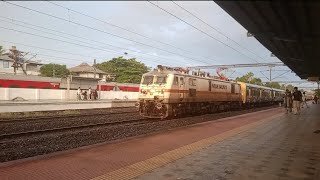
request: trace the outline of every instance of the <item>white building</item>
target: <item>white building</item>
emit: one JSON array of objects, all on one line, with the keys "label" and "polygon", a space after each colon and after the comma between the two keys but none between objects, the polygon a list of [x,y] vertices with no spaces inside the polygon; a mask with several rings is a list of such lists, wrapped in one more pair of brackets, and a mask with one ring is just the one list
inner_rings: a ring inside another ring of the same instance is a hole
[{"label": "white building", "polygon": [[107,73],[95,67],[91,66],[90,65],[86,63],[83,63],[75,67],[70,68],[69,70],[72,75],[75,76],[87,78],[98,78],[103,80],[101,81],[113,81],[115,76],[113,74]]},{"label": "white building", "polygon": [[[35,75],[39,75],[40,73],[40,68],[43,64],[37,61],[34,61],[28,60],[23,63],[23,68],[19,67],[16,72],[18,74]],[[14,69],[13,64],[14,60],[7,55],[0,55],[0,74],[14,74]]]}]

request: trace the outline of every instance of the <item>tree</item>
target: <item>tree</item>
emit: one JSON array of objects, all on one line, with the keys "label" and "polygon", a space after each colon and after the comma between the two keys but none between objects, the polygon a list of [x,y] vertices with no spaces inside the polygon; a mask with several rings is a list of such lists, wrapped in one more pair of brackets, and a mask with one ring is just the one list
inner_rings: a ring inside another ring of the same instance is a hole
[{"label": "tree", "polygon": [[262,80],[259,78],[255,78],[253,73],[252,72],[248,72],[248,73],[242,76],[243,77],[238,77],[237,76],[236,81],[238,81],[246,83],[254,84],[259,85],[263,85]]},{"label": "tree", "polygon": [[267,87],[279,89],[281,88],[281,85],[277,82],[266,82],[265,85]]},{"label": "tree", "polygon": [[52,77],[57,77],[62,78],[60,77],[65,77],[71,73],[69,71],[66,67],[66,65],[53,64],[51,63],[49,64],[43,65],[40,69],[41,76]]},{"label": "tree", "polygon": [[314,92],[315,92],[314,95],[318,95],[316,96],[320,97],[320,89],[315,89]]},{"label": "tree", "polygon": [[288,89],[289,91],[293,91],[294,87],[294,86],[290,84],[286,85],[282,84],[280,89],[284,90]]},{"label": "tree", "polygon": [[0,46],[0,55],[2,55],[5,51],[6,50],[2,47],[4,46]]},{"label": "tree", "polygon": [[118,57],[116,58],[112,58],[114,59],[102,63],[98,63],[96,66],[100,69],[106,72],[115,74],[116,78],[115,79],[116,82],[123,83],[140,83],[142,75],[150,70],[144,63],[138,62],[135,58],[127,59],[126,59],[122,57]]}]

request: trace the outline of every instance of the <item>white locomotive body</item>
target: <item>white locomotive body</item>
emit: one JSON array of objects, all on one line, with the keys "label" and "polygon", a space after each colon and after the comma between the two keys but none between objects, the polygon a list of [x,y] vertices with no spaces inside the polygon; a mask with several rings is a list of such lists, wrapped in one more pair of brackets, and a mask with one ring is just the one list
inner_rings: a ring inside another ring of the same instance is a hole
[{"label": "white locomotive body", "polygon": [[206,73],[194,73],[191,75],[181,69],[176,69],[160,66],[157,67],[159,68],[143,75],[140,86],[139,101],[136,105],[139,109],[140,115],[150,118],[165,118],[169,116],[175,116],[189,114],[211,113],[221,110],[226,110],[240,108],[244,106],[253,106],[265,104],[272,104],[282,102],[284,90],[274,89],[262,86],[239,82],[218,80],[208,76]]},{"label": "white locomotive body", "polygon": [[138,105],[140,114],[145,117],[154,118],[165,118],[169,116],[175,116],[189,113],[194,114],[204,111],[209,112],[217,111],[219,109],[227,109],[235,106],[239,107],[242,102],[241,89],[240,84],[235,82],[218,80],[209,77],[205,77],[205,74],[201,75],[190,75],[186,73],[179,72],[165,68],[161,66],[156,70],[152,71],[143,75],[140,87],[139,100]]}]

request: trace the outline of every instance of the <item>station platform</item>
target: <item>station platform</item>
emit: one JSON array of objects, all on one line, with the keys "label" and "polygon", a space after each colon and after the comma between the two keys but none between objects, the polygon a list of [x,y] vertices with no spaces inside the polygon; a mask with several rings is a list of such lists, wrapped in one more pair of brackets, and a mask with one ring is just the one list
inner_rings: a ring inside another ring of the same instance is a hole
[{"label": "station platform", "polygon": [[10,101],[0,101],[0,113],[21,112],[45,111],[65,110],[82,109],[107,108],[118,107],[134,107],[136,100],[99,100],[89,101],[91,100],[83,101],[71,101],[53,100],[33,101],[27,100],[29,101],[16,101],[18,102]]},{"label": "station platform", "polygon": [[131,179],[151,180],[158,179],[170,180],[177,179],[233,179],[237,180],[246,179],[285,179],[289,180],[302,179],[320,179],[320,133],[317,133],[320,128],[320,104],[314,104],[307,108],[303,108],[301,115],[285,114],[283,108],[276,108],[212,121],[144,136],[137,137],[111,143],[100,144],[79,149],[0,164],[0,179],[10,179],[15,180],[24,179],[57,179],[61,180],[70,179],[120,180]]}]

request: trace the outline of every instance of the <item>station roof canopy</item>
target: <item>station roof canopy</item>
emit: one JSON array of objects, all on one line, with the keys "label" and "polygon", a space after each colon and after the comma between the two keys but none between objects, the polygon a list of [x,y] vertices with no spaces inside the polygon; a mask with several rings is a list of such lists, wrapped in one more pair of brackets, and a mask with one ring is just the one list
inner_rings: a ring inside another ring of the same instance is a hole
[{"label": "station roof canopy", "polygon": [[248,36],[253,36],[300,77],[300,78],[305,79],[309,77],[320,77],[320,6],[320,2],[316,1],[214,1],[229,14],[245,28],[248,30]]}]

